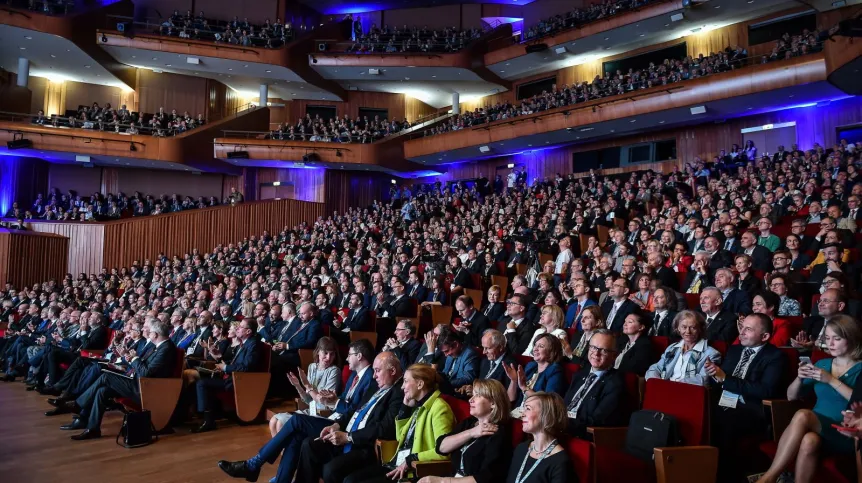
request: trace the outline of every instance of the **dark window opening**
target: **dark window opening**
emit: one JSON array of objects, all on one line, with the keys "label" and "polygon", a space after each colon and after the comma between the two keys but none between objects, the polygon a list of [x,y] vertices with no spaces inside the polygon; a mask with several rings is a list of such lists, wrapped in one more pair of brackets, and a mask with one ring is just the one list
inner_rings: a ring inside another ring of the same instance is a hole
[{"label": "dark window opening", "polygon": [[669,47],[648,52],[642,54],[603,63],[603,72],[606,74],[610,73],[612,76],[618,70],[624,74],[630,69],[635,70],[644,69],[649,67],[650,63],[657,65],[661,64],[666,59],[681,59],[687,56],[687,51],[686,42]]},{"label": "dark window opening", "polygon": [[328,120],[335,119],[337,116],[336,106],[312,105],[308,105],[306,108],[306,114],[313,119],[317,116],[324,120]]},{"label": "dark window opening", "polygon": [[526,99],[542,93],[544,91],[550,92],[553,86],[556,82],[556,77],[549,77],[551,78],[542,79],[522,84],[517,87],[517,99],[520,100]]},{"label": "dark window opening", "polygon": [[760,23],[749,26],[748,32],[749,40],[749,45],[756,45],[769,42],[776,41],[781,38],[782,34],[788,33],[792,35],[801,34],[803,30],[807,29],[812,32],[816,31],[817,27],[816,13],[812,11],[810,12],[804,12],[793,16]]}]

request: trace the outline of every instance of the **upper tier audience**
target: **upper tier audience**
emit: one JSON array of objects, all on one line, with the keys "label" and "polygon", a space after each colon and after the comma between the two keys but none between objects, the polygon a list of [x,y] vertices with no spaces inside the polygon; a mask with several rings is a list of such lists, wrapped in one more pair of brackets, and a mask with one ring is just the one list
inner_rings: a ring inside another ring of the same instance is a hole
[{"label": "upper tier audience", "polygon": [[50,15],[64,15],[69,13],[75,9],[79,1],[73,0],[0,0],[0,4],[7,5],[11,7],[25,9]]},{"label": "upper tier audience", "polygon": [[559,32],[570,28],[579,27],[594,21],[607,18],[648,4],[659,0],[604,0],[600,3],[592,3],[588,6],[575,8],[565,14],[559,14],[541,21],[537,24],[528,28],[522,36],[522,41],[531,40],[553,35]]},{"label": "upper tier audience", "polygon": [[405,119],[402,123],[394,119],[390,122],[386,119],[375,115],[370,121],[367,116],[351,120],[346,114],[341,120],[337,118],[326,120],[317,115],[313,118],[308,114],[303,118],[299,119],[296,124],[281,123],[270,134],[271,139],[298,141],[308,141],[346,143],[370,143],[409,128],[413,125]]},{"label": "upper tier audience", "polygon": [[209,41],[252,47],[278,48],[294,39],[295,31],[290,22],[283,23],[279,17],[273,24],[267,17],[264,24],[258,25],[249,22],[247,17],[241,20],[236,16],[228,22],[206,18],[202,10],[195,16],[190,9],[183,15],[178,10],[174,10],[173,14],[161,24],[159,29],[156,33],[167,36],[173,36],[186,39]]},{"label": "upper tier audience", "polygon": [[[719,481],[742,482],[747,474],[767,470],[758,483],[773,483],[793,464],[797,483],[813,483],[821,457],[844,458],[854,447],[841,433],[862,429],[860,366],[859,300],[862,178],[858,145],[842,140],[827,149],[817,144],[804,152],[795,145],[766,156],[753,143],[664,173],[643,171],[606,178],[595,173],[530,180],[522,167],[505,178],[403,188],[388,204],[380,202],[216,248],[154,259],[20,288],[8,284],[0,290],[1,318],[9,324],[0,345],[5,382],[26,376],[29,389],[56,396],[47,415],[78,414],[61,429],[82,431],[73,441],[101,437],[101,418],[113,396],[134,399],[134,378],[169,376],[162,365],[175,346],[185,351],[188,383],[176,414],[181,419],[198,410],[195,432],[216,431],[222,403],[238,372],[261,372],[264,360],[273,361],[271,394],[289,394],[292,388],[315,408],[280,416],[272,425],[274,437],[248,460],[218,462],[227,475],[255,481],[263,465],[280,460],[276,481],[380,481],[415,477],[421,463],[450,459],[459,464],[442,473],[498,482],[502,469],[482,464],[483,458],[516,444],[505,481],[573,482],[570,447],[596,427],[625,425],[641,396],[635,377],[645,371],[647,392],[663,387],[655,399],[679,405],[673,398],[703,385],[712,389],[710,442],[719,448]],[[814,410],[800,410],[783,433],[770,469],[760,465],[756,443],[773,439],[763,400],[816,395]],[[299,350],[319,347],[338,345],[347,365],[337,390],[299,372]],[[127,378],[105,374],[82,351],[97,331],[106,355]],[[390,440],[397,448],[378,466],[374,442]],[[781,315],[782,297],[799,301],[784,308],[803,315]],[[483,284],[486,262],[499,272]],[[445,305],[458,315],[440,320],[439,309]],[[794,264],[802,252],[811,266]],[[216,377],[204,377],[206,361]]]},{"label": "upper tier audience", "polygon": [[416,26],[409,27],[405,24],[400,30],[397,25],[391,28],[385,23],[381,29],[374,23],[369,31],[358,36],[354,43],[346,51],[353,53],[438,53],[455,52],[461,49],[482,35],[482,29],[471,29],[461,30],[451,27],[440,30],[430,30],[425,26],[420,28]]},{"label": "upper tier audience", "polygon": [[129,111],[124,103],[119,109],[114,109],[110,103],[101,106],[95,101],[92,106],[80,105],[76,112],[67,110],[65,117],[54,115],[47,117],[41,109],[31,120],[32,124],[72,128],[93,129],[118,133],[137,134],[149,134],[159,137],[178,135],[207,123],[202,114],[198,114],[196,118],[187,111],[180,115],[175,108],[168,114],[162,106],[156,114],[141,113]]}]

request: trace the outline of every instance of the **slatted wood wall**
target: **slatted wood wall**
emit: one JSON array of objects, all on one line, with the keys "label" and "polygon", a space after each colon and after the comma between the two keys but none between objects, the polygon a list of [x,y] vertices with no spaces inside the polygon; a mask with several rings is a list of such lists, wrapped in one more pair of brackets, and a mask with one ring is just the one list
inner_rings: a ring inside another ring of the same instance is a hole
[{"label": "slatted wood wall", "polygon": [[11,283],[17,288],[43,282],[53,278],[59,279],[65,276],[69,253],[69,238],[48,233],[0,229],[0,283]]}]

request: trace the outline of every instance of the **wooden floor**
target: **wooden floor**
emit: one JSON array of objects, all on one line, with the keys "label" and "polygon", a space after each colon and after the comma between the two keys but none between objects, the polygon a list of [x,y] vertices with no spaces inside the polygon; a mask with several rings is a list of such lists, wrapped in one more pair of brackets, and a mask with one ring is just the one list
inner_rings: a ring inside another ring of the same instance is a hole
[{"label": "wooden floor", "polygon": [[[173,482],[192,483],[242,481],[227,477],[216,465],[219,459],[237,460],[251,457],[269,438],[267,425],[239,426],[224,420],[217,431],[198,435],[190,434],[187,427],[180,427],[175,434],[160,437],[158,442],[143,448],[126,449],[117,445],[115,439],[122,421],[122,414],[113,411],[106,414],[102,427],[102,437],[97,440],[75,442],[68,438],[77,432],[59,430],[59,426],[70,422],[71,416],[46,417],[43,413],[51,408],[45,401],[46,397],[25,390],[25,386],[20,382],[0,383],[0,481],[7,483],[145,482],[150,483]],[[275,475],[276,466],[265,465],[259,481],[266,482]]]}]

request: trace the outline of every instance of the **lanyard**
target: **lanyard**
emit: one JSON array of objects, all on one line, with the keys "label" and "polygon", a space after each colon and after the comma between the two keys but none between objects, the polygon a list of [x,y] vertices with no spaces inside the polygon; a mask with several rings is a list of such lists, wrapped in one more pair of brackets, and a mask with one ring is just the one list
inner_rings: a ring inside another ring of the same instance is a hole
[{"label": "lanyard", "polygon": [[465,455],[466,451],[478,440],[473,440],[468,444],[464,446],[461,448],[461,452],[460,465],[458,474],[462,475],[462,477],[465,473],[464,463]]},{"label": "lanyard", "polygon": [[515,483],[522,483],[526,481],[532,473],[553,450],[556,447],[557,441],[553,440],[546,449],[542,451],[539,457],[528,471],[526,475],[522,476],[525,466],[530,454],[530,448],[527,452],[515,479]]},{"label": "lanyard", "polygon": [[412,445],[412,441],[419,414],[421,407],[417,408],[412,417],[404,443],[402,446],[402,449],[409,449]]}]

